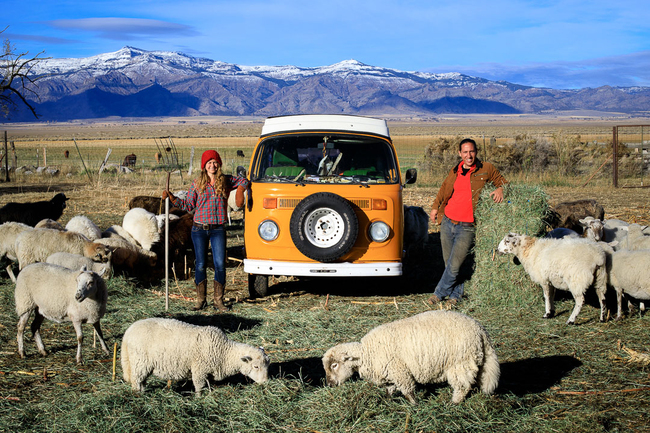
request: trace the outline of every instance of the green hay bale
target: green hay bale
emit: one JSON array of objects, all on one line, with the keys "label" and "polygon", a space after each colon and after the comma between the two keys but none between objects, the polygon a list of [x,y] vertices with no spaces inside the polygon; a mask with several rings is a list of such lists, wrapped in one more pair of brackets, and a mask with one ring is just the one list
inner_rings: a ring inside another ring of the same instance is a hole
[{"label": "green hay bale", "polygon": [[481,306],[514,309],[529,309],[531,305],[536,307],[542,292],[537,285],[533,284],[521,265],[514,265],[512,255],[499,256],[496,252],[498,244],[508,232],[536,236],[545,233],[544,217],[549,213],[548,196],[540,187],[534,186],[506,184],[504,188],[504,203],[495,204],[489,195],[495,188],[489,185],[483,189],[475,214],[477,223],[474,249],[475,267],[471,280],[466,286],[469,298]]}]

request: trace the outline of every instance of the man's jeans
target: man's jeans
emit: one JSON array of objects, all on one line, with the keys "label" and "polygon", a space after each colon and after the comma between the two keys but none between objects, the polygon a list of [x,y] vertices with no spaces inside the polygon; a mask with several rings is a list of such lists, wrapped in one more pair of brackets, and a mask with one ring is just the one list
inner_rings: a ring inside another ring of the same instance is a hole
[{"label": "man's jeans", "polygon": [[225,260],[226,248],[226,234],[223,226],[215,229],[207,230],[194,226],[191,228],[191,237],[194,245],[195,259],[195,283],[198,284],[207,279],[206,265],[208,254],[208,242],[211,246],[215,272],[214,280],[224,285],[226,280]]},{"label": "man's jeans", "polygon": [[460,300],[464,292],[464,285],[462,281],[458,284],[458,277],[460,269],[472,246],[474,239],[475,231],[475,227],[459,224],[452,223],[449,218],[443,216],[440,232],[440,236],[444,261],[445,261],[445,269],[433,293],[441,299],[443,299],[448,296],[452,299]]}]

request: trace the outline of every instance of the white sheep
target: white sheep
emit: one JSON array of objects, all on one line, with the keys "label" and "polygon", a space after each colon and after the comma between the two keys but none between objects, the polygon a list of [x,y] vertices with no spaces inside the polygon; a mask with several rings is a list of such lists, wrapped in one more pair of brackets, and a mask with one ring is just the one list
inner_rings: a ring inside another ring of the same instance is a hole
[{"label": "white sheep", "polygon": [[151,245],[160,240],[160,233],[158,229],[158,222],[156,218],[156,215],[142,208],[133,208],[124,215],[122,226],[144,249],[151,250]]},{"label": "white sheep", "polygon": [[83,235],[75,232],[61,231],[54,229],[35,229],[20,233],[16,239],[15,246],[16,255],[21,269],[30,264],[36,262],[44,262],[48,256],[56,252],[68,252],[83,255],[96,262],[106,262],[110,260],[111,250],[104,245],[97,243],[91,241]]},{"label": "white sheep", "polygon": [[[157,226],[160,233],[163,233],[165,229],[165,221],[166,215],[164,214],[159,214],[161,215],[156,215]],[[179,219],[179,216],[175,214],[169,214],[169,221],[173,221],[174,220]]]},{"label": "white sheep", "polygon": [[551,318],[555,315],[554,298],[556,289],[571,291],[576,304],[566,324],[574,324],[584,302],[584,296],[588,288],[593,285],[596,291],[600,304],[601,311],[600,318],[601,322],[605,320],[605,296],[607,285],[606,261],[605,252],[594,242],[589,240],[570,238],[556,239],[538,238],[509,232],[499,243],[497,250],[500,254],[513,253],[522,264],[533,282],[542,286],[545,300],[545,311],[544,318]]},{"label": "white sheep", "polygon": [[63,252],[57,252],[47,257],[46,263],[54,264],[74,270],[78,270],[84,267],[88,270],[96,273],[106,278],[110,277],[111,269],[111,263],[110,261],[98,263],[93,261],[89,258],[78,254]]},{"label": "white sheep", "polygon": [[501,368],[486,331],[478,321],[458,312],[443,310],[434,310],[378,326],[369,332],[358,342],[346,343],[330,348],[322,358],[328,385],[337,387],[357,372],[363,378],[385,387],[390,395],[397,389],[412,403],[417,403],[415,392],[416,383],[424,384],[448,381],[453,390],[452,402],[457,403],[463,401],[473,385],[478,384],[483,393],[490,394],[497,388]]},{"label": "white sheep", "polygon": [[647,227],[634,223],[622,229],[627,230],[627,238],[621,243],[623,244],[621,248],[634,251],[635,250],[643,250],[650,249],[650,236],[645,235],[644,230]]},{"label": "white sheep", "polygon": [[622,319],[622,300],[624,295],[629,296],[642,301],[646,301],[650,300],[650,250],[619,250],[615,251],[611,248],[604,247],[607,257],[608,284],[616,290],[617,298],[617,320]]},{"label": "white sheep", "polygon": [[[0,259],[6,257],[11,261],[16,262],[17,258],[15,250],[15,242],[19,234],[25,231],[33,230],[34,228],[26,224],[18,222],[7,222],[0,225]],[[14,283],[16,280],[10,263],[6,268],[8,274]]]},{"label": "white sheep", "polygon": [[96,262],[106,262],[110,260],[111,256],[111,250],[107,246],[93,242],[81,234],[73,232],[61,231],[53,229],[35,229],[20,233],[16,239],[15,246],[16,255],[19,262],[19,267],[21,270],[26,266],[32,263],[39,262],[45,262],[48,256],[56,252],[66,252],[78,254],[85,256]]},{"label": "white sheep", "polygon": [[102,232],[101,231],[94,222],[90,220],[87,216],[81,215],[77,215],[70,219],[70,221],[66,224],[65,228],[66,230],[82,234],[88,238],[89,240],[93,241],[101,237]]},{"label": "white sheep", "polygon": [[59,222],[52,219],[47,218],[39,221],[34,227],[35,228],[46,228],[64,231],[66,230],[64,226]]},{"label": "white sheep", "polygon": [[121,362],[124,379],[137,391],[143,391],[146,379],[151,375],[166,380],[179,380],[191,378],[197,395],[202,390],[210,374],[217,381],[239,373],[249,377],[257,383],[262,383],[268,381],[268,368],[270,361],[263,349],[230,340],[221,329],[211,326],[196,326],[175,319],[159,318],[150,318],[135,322],[124,333],[121,349]]},{"label": "white sheep", "polygon": [[15,293],[15,302],[18,319],[17,334],[18,352],[21,357],[25,357],[23,340],[25,327],[32,312],[34,312],[34,318],[31,328],[39,352],[43,355],[48,355],[41,338],[39,329],[45,318],[56,322],[69,321],[73,323],[77,338],[77,350],[76,359],[77,363],[82,363],[81,348],[83,337],[81,325],[86,322],[92,324],[97,334],[103,351],[108,355],[109,351],[104,340],[100,325],[100,320],[106,312],[107,290],[104,280],[97,274],[84,269],[78,270],[71,270],[57,265],[45,263],[34,263],[22,269],[17,278]]},{"label": "white sheep", "polygon": [[108,238],[115,237],[126,240],[130,243],[134,245],[138,245],[138,243],[122,226],[118,225],[114,225],[102,232],[102,238]]}]

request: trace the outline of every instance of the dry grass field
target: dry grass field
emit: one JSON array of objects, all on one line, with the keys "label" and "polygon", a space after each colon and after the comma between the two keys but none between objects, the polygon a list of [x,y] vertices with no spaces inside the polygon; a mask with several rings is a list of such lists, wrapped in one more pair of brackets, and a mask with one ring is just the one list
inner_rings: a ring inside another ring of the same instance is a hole
[{"label": "dry grass field", "polygon": [[[326,349],[338,343],[357,340],[376,325],[431,309],[426,302],[442,270],[437,226],[430,224],[429,242],[405,266],[405,277],[382,280],[304,280],[282,277],[272,279],[271,296],[257,300],[247,300],[247,277],[241,267],[243,232],[239,222],[229,229],[226,296],[234,307],[228,314],[189,311],[193,300],[193,282],[170,278],[170,310],[164,310],[164,281],[147,286],[120,276],[109,281],[109,307],[101,325],[110,348],[117,347],[117,366],[113,380],[113,360],[94,347],[91,329],[84,324],[84,365],[74,364],[76,341],[71,324],[45,321],[41,331],[50,355],[41,357],[27,331],[25,360],[17,357],[13,287],[3,268],[0,272],[0,432],[141,432],[253,431],[258,432],[605,432],[650,431],[650,371],[643,355],[650,353],[648,317],[634,314],[619,322],[598,323],[597,301],[589,298],[573,328],[564,324],[573,305],[573,298],[558,293],[558,317],[544,321],[541,290],[516,274],[502,286],[489,289],[511,292],[515,305],[484,303],[471,290],[458,309],[482,322],[490,333],[501,363],[502,376],[499,388],[493,397],[474,392],[460,405],[450,404],[451,390],[447,385],[418,387],[419,406],[412,406],[401,396],[390,397],[367,381],[354,380],[338,388],[326,388],[320,358]],[[179,318],[196,324],[221,326],[234,340],[265,347],[272,360],[270,382],[258,386],[239,376],[215,383],[198,398],[191,398],[191,382],[168,383],[151,378],[145,394],[134,394],[121,378],[118,349],[124,331],[133,321],[151,316]],[[128,153],[151,155],[157,151],[152,138],[172,137],[179,150],[217,148],[231,167],[247,164],[263,119],[203,118],[118,122],[89,122],[58,125],[4,125],[17,148],[47,148],[48,161],[65,148],[78,160],[72,137],[76,138],[84,159],[102,159],[110,146],[116,163]],[[168,179],[165,171],[144,164],[130,174],[108,172],[97,178],[96,169],[91,169],[91,180],[83,173],[54,176],[12,174],[12,182],[0,182],[0,207],[9,201],[41,201],[63,191],[70,199],[61,223],[80,213],[88,216],[102,228],[121,223],[129,199],[136,195],[159,195]],[[611,139],[611,126],[625,122],[644,123],[638,120],[581,115],[576,117],[459,117],[431,120],[391,119],[389,123],[403,166],[417,163],[431,138],[445,136],[497,137],[497,143],[520,134],[551,135],[560,131],[603,142]],[[593,197],[605,207],[606,216],[650,225],[650,190],[646,188],[613,188],[607,176],[595,178],[583,186],[589,177],[565,178],[554,176],[531,178],[524,174],[511,178],[514,183],[540,185],[552,203]],[[441,178],[422,175],[417,184],[404,188],[404,204],[421,206],[428,212]],[[171,189],[186,189],[190,181],[185,173],[171,175]],[[247,157],[243,161],[234,155],[236,150],[243,149]],[[509,258],[495,258],[507,270]],[[472,290],[482,290],[481,282],[472,284]]]}]

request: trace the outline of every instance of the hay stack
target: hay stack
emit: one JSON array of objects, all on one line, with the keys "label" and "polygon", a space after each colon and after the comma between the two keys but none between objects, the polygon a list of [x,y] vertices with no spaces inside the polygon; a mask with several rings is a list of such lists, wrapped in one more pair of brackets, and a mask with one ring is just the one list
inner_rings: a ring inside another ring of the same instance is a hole
[{"label": "hay stack", "polygon": [[549,213],[548,196],[540,187],[534,186],[506,184],[504,188],[505,199],[503,203],[495,204],[489,195],[495,188],[491,186],[485,187],[475,213],[477,224],[474,250],[475,260],[475,270],[466,288],[469,298],[483,306],[490,306],[498,308],[509,307],[517,310],[522,309],[537,308],[542,292],[529,278],[521,265],[514,265],[512,255],[502,256],[496,255],[496,249],[499,243],[508,232],[538,236],[545,232],[544,218]]}]

